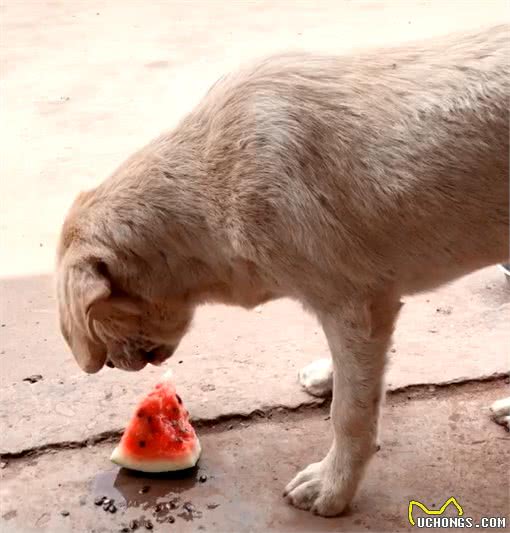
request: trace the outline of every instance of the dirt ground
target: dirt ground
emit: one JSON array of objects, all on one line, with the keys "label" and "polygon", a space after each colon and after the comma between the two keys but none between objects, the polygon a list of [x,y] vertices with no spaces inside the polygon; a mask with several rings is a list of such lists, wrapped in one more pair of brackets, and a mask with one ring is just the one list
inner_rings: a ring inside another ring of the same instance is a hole
[{"label": "dirt ground", "polygon": [[[219,76],[242,61],[272,51],[297,48],[342,52],[351,48],[395,43],[510,19],[510,3],[498,0],[402,1],[187,1],[145,2],[141,0],[60,2],[0,0],[0,423],[1,484],[0,489],[0,531],[117,532],[136,519],[151,520],[156,531],[262,532],[395,531],[408,529],[407,502],[414,498],[436,508],[454,494],[469,516],[510,516],[508,433],[488,420],[487,405],[509,391],[505,380],[510,368],[510,287],[496,267],[486,269],[436,291],[406,299],[390,355],[388,378],[389,400],[384,412],[382,447],[370,467],[360,492],[347,515],[330,521],[290,508],[280,496],[284,486],[297,470],[326,451],[330,434],[326,403],[304,394],[296,380],[298,368],[327,353],[326,341],[316,322],[291,301],[274,302],[252,313],[220,306],[201,309],[194,327],[170,362],[180,390],[198,427],[205,451],[198,470],[185,479],[145,479],[114,468],[107,458],[138,398],[153,384],[161,371],[150,367],[135,375],[106,370],[92,376],[81,374],[58,333],[51,273],[56,239],[65,212],[77,192],[101,182],[128,154],[179,120]],[[92,504],[97,494],[115,498],[119,510],[111,516]],[[137,491],[147,483],[152,489],[141,496]],[[204,484],[195,481],[203,472],[209,477]],[[195,506],[190,512],[182,507],[187,501]],[[175,497],[177,509],[167,509]]]}]

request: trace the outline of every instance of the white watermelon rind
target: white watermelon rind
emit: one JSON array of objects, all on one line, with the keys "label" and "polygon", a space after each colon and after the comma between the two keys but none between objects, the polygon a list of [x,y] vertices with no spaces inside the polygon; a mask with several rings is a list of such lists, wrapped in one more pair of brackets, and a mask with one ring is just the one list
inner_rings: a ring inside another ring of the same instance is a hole
[{"label": "white watermelon rind", "polygon": [[122,467],[132,470],[149,473],[163,473],[183,470],[194,467],[198,462],[201,452],[201,446],[197,437],[192,449],[187,453],[185,457],[180,460],[160,459],[142,459],[132,456],[124,451],[120,444],[113,451],[110,458],[112,462]]}]

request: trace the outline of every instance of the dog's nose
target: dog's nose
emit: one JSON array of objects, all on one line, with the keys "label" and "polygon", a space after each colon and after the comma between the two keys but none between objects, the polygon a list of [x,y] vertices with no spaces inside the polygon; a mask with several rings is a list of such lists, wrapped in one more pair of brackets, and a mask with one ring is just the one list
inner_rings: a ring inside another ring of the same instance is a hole
[{"label": "dog's nose", "polygon": [[176,348],[175,346],[161,346],[153,349],[149,351],[145,352],[144,357],[147,362],[156,365],[160,364],[173,355]]},{"label": "dog's nose", "polygon": [[146,352],[144,357],[147,362],[151,363],[155,361],[157,356],[156,355],[155,350],[151,350],[151,351]]},{"label": "dog's nose", "polygon": [[109,360],[107,360],[105,364],[106,364],[106,366],[110,368],[114,368],[115,367],[113,363]]}]

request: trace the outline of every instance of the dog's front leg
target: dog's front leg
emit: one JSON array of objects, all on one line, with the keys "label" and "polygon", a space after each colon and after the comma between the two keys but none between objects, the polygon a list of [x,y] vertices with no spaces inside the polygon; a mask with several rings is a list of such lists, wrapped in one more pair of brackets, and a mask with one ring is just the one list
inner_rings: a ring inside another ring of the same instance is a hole
[{"label": "dog's front leg", "polygon": [[343,511],[354,495],[368,460],[376,449],[377,425],[386,353],[390,342],[395,320],[401,305],[395,295],[384,293],[367,299],[360,305],[343,308],[335,312],[322,315],[321,319],[331,352],[333,364],[333,395],[331,415],[334,431],[333,443],[326,457],[320,462],[311,464],[297,475],[286,487],[285,494],[289,501],[297,507],[325,516],[337,515]]}]

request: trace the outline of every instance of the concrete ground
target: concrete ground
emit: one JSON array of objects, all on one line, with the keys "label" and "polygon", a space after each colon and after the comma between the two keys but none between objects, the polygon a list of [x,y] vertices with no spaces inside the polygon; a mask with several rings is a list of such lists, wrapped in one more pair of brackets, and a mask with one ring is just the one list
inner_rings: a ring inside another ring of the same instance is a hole
[{"label": "concrete ground", "polygon": [[[38,456],[12,460],[2,471],[2,512],[4,531],[33,530],[95,532],[116,532],[136,521],[143,526],[149,520],[156,531],[232,533],[249,532],[278,532],[399,531],[412,529],[407,518],[409,500],[418,500],[437,510],[449,497],[455,496],[467,516],[477,522],[483,517],[508,517],[510,435],[487,418],[486,406],[504,392],[504,385],[494,383],[490,388],[474,385],[442,389],[433,393],[421,391],[391,395],[384,410],[381,448],[370,465],[365,482],[347,514],[339,518],[325,519],[289,507],[282,498],[282,487],[298,468],[318,459],[329,444],[330,430],[326,407],[289,412],[282,409],[264,417],[231,420],[199,428],[204,452],[198,468],[185,476],[141,476],[115,467],[107,460],[114,443],[108,442],[75,450],[63,446]],[[112,514],[95,505],[94,500],[102,495],[115,500],[117,512]],[[419,510],[414,518],[424,514]],[[205,474],[205,482],[198,481]]]},{"label": "concrete ground", "polygon": [[[439,290],[408,299],[399,322],[388,375],[389,401],[384,413],[383,448],[376,457],[349,514],[329,521],[287,507],[279,493],[296,471],[327,449],[329,433],[325,403],[301,392],[295,376],[300,366],[327,354],[326,341],[316,322],[290,301],[275,302],[251,313],[219,306],[201,309],[193,329],[171,361],[179,388],[199,428],[205,451],[200,467],[210,478],[205,482],[133,478],[108,464],[109,451],[137,401],[152,385],[161,371],[151,368],[134,375],[107,370],[92,376],[81,375],[58,333],[51,275],[56,238],[66,209],[78,191],[100,182],[132,151],[177,121],[222,73],[244,60],[276,49],[299,48],[340,51],[353,47],[393,43],[509,19],[509,2],[494,0],[437,2],[324,0],[320,2],[258,1],[118,2],[16,2],[0,1],[0,173],[0,422],[0,454],[7,463],[1,471],[0,507],[1,531],[118,531],[136,517],[152,517],[156,529],[171,530],[168,520],[162,527],[153,504],[168,501],[172,493],[179,493],[174,531],[298,531],[405,530],[408,499],[439,505],[454,494],[472,516],[509,514],[508,434],[488,421],[486,405],[508,391],[510,292],[500,272],[493,266]],[[117,499],[119,512],[110,516],[92,506],[94,495],[102,492]],[[149,482],[152,491],[139,498],[137,486]],[[182,504],[190,500],[197,511],[183,511]]]}]

